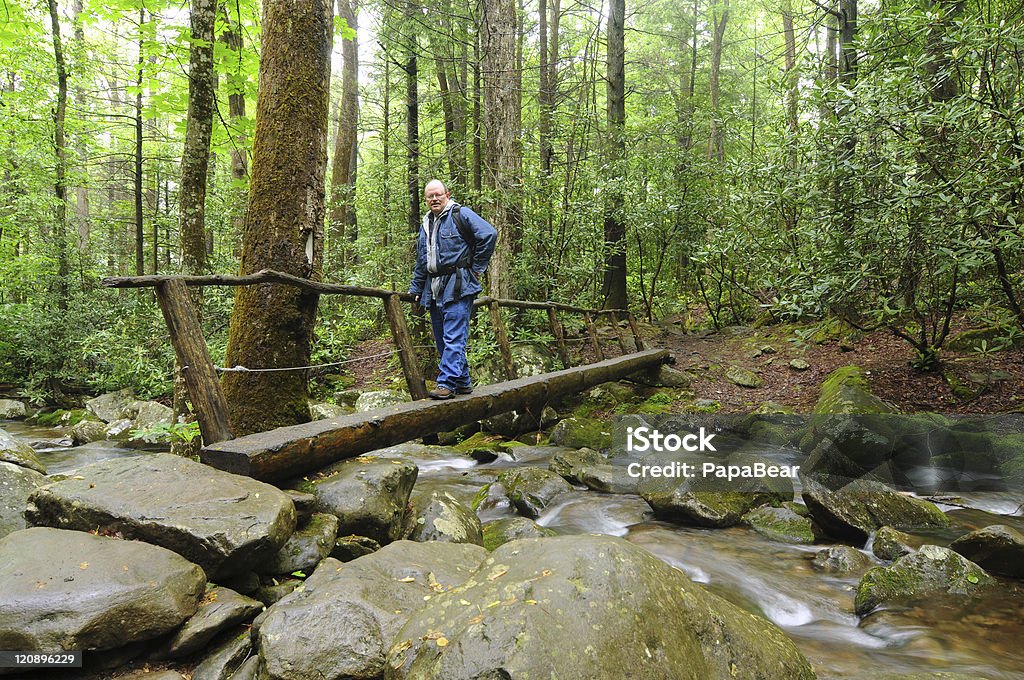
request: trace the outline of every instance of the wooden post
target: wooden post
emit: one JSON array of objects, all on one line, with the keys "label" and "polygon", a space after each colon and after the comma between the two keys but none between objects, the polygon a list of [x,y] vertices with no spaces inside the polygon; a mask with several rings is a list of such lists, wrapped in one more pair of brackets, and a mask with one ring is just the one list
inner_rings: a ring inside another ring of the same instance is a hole
[{"label": "wooden post", "polygon": [[498,303],[492,299],[488,305],[493,328],[499,348],[507,380],[513,380],[518,377],[513,360],[509,341],[505,326],[501,317]]},{"label": "wooden post", "polygon": [[186,284],[178,278],[160,282],[156,287],[157,298],[169,331],[170,337],[200,429],[205,444],[209,445],[234,438],[229,425],[227,404],[207,347],[204,336],[188,294]]},{"label": "wooden post", "polygon": [[605,357],[593,320],[589,312],[586,313],[584,313],[584,319],[590,340],[597,353],[599,359],[604,361]]},{"label": "wooden post", "polygon": [[617,337],[622,354],[626,354],[630,352],[626,344],[624,336],[620,327],[616,313],[613,311],[608,313]]},{"label": "wooden post", "polygon": [[395,294],[386,297],[384,302],[386,314],[395,345],[399,353],[399,359],[412,400],[427,399],[427,392],[423,376],[416,358],[415,352],[406,322],[399,295]]},{"label": "wooden post", "polygon": [[557,317],[556,310],[552,307],[548,307],[547,312],[551,330],[557,342],[560,356],[564,369],[571,368],[571,363],[566,346],[563,329]]},{"label": "wooden post", "polygon": [[633,336],[637,352],[642,351],[646,348],[645,347],[641,337],[638,325],[632,312],[628,312],[628,320]]}]

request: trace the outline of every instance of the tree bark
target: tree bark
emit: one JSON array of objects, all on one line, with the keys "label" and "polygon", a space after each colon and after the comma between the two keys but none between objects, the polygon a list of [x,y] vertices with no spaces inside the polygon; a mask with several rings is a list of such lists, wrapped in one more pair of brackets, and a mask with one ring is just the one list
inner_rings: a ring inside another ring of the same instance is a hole
[{"label": "tree bark", "polygon": [[[331,0],[265,0],[263,7],[263,32],[251,182],[240,272],[247,274],[269,267],[312,280],[321,279],[331,47],[333,28]],[[254,369],[307,367],[318,294],[277,284],[244,287],[237,294],[230,325],[226,363]],[[305,369],[265,373],[228,373],[223,380],[233,433],[242,434],[308,421],[307,376]]]},{"label": "tree bark", "polygon": [[233,53],[233,59],[238,66],[234,71],[229,71],[225,74],[228,103],[228,133],[232,136],[230,153],[232,182],[230,210],[234,256],[240,256],[239,246],[244,228],[244,211],[247,193],[248,162],[247,149],[248,139],[241,126],[241,120],[246,116],[245,93],[245,79],[241,72],[241,58],[243,47],[240,16],[236,15],[234,24],[225,6],[224,16],[226,27],[221,36],[224,43]]},{"label": "tree bark", "polygon": [[[354,242],[356,237],[355,185],[357,156],[358,98],[358,37],[343,40],[342,49],[343,62],[342,91],[338,117],[338,132],[335,142],[331,181],[331,194],[328,242],[329,261],[333,260],[337,271],[343,272],[352,255],[350,244]],[[338,12],[352,30],[357,30],[357,20],[352,0],[337,0]]]},{"label": "tree bark", "polygon": [[406,82],[406,106],[407,112],[406,123],[407,159],[407,192],[409,203],[407,221],[409,233],[415,235],[420,226],[421,214],[420,198],[421,192],[419,173],[419,140],[418,117],[419,102],[418,91],[418,45],[414,25],[417,20],[418,6],[411,0],[407,0],[405,7],[409,43],[406,47],[406,62],[404,67]]},{"label": "tree bark", "polygon": [[603,292],[605,308],[626,308],[628,304],[627,297],[627,271],[625,225],[622,213],[624,198],[621,187],[625,179],[625,61],[624,36],[625,0],[610,0],[607,39],[607,119],[608,123],[607,166],[609,171],[605,187],[606,195],[604,209],[604,273]]},{"label": "tree bark", "polygon": [[724,130],[720,108],[720,71],[725,29],[729,16],[729,0],[723,0],[720,15],[717,9],[712,11],[712,19],[714,28],[711,49],[711,66],[709,78],[709,88],[711,104],[711,114],[707,158],[724,161]]},{"label": "tree bark", "polygon": [[[140,32],[138,45],[138,53],[135,107],[134,186],[135,269],[137,275],[144,275],[144,225],[143,202],[143,97],[142,92],[144,64],[144,42]],[[145,8],[139,8],[139,26],[141,31],[145,21]]]},{"label": "tree bark", "polygon": [[66,240],[67,208],[67,157],[65,134],[65,117],[67,104],[68,78],[60,31],[58,11],[56,0],[48,0],[58,85],[57,103],[54,112],[54,145],[56,160],[56,168],[54,188],[56,197],[55,216],[55,226],[53,237],[58,263],[57,281],[58,305],[61,311],[67,311],[69,296],[69,263]]},{"label": "tree bark", "polygon": [[498,231],[498,241],[489,271],[490,293],[497,297],[514,297],[515,285],[511,268],[512,258],[517,247],[521,228],[521,214],[519,188],[521,180],[521,145],[520,76],[515,67],[517,26],[514,0],[484,0],[483,6],[481,71],[484,83],[484,133],[486,141],[484,166],[485,184],[494,199],[488,206],[488,218]]}]

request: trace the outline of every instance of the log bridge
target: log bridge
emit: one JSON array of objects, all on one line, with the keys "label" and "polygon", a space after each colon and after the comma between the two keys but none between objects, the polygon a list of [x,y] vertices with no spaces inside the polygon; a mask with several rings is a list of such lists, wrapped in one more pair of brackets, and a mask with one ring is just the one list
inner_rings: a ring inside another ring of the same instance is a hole
[{"label": "log bridge", "polygon": [[[645,350],[635,318],[628,310],[585,309],[559,303],[496,299],[484,296],[475,301],[475,307],[487,306],[508,381],[477,388],[472,394],[445,401],[426,401],[427,390],[400,302],[415,302],[411,294],[388,290],[317,282],[270,270],[246,276],[161,276],[115,277],[102,280],[104,286],[114,288],[154,287],[205,445],[199,454],[202,461],[216,468],[269,481],[298,476],[345,458],[453,428],[513,410],[539,411],[547,402],[641,371],[649,371],[675,360],[666,349]],[[191,286],[235,286],[262,284],[291,285],[318,293],[376,297],[382,300],[409,392],[416,401],[371,411],[281,428],[235,438],[231,432],[226,401],[186,287]],[[523,378],[517,377],[509,341],[499,308],[545,309],[563,366],[561,371]],[[582,314],[590,341],[601,361],[573,368],[558,311]],[[606,359],[599,341],[593,318],[606,314],[615,330],[622,356]],[[627,321],[633,340],[631,348],[619,324],[620,314]]]}]

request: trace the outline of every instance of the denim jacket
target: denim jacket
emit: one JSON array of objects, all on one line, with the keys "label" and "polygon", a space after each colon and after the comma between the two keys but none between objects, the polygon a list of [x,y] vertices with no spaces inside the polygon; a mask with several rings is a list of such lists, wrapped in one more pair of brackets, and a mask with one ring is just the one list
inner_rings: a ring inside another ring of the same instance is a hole
[{"label": "denim jacket", "polygon": [[[468,253],[468,246],[462,237],[452,215],[453,202],[436,218],[437,242],[437,266],[442,269],[453,267],[460,262],[469,262],[469,268],[458,268],[442,282],[443,288],[436,302],[443,305],[456,299],[456,289],[461,291],[460,297],[478,294],[482,289],[479,279],[488,266],[496,244],[497,232],[492,225],[469,208],[461,207],[460,212],[476,239],[474,253]],[[428,213],[418,234],[416,250],[416,261],[409,293],[420,296],[420,304],[428,308],[434,299],[431,283],[432,275],[428,272],[427,255],[427,230],[432,218]]]}]

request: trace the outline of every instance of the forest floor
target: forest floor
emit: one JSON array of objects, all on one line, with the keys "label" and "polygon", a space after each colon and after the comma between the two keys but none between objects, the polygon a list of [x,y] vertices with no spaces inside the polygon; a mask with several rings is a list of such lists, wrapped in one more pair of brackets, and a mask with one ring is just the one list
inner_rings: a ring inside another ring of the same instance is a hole
[{"label": "forest floor", "polygon": [[[864,333],[832,333],[820,326],[781,325],[758,328],[730,326],[719,331],[684,332],[679,325],[662,323],[658,325],[642,325],[647,346],[668,348],[676,355],[676,367],[695,376],[691,389],[693,399],[709,399],[719,402],[722,412],[749,412],[769,400],[800,413],[812,412],[822,382],[835,368],[855,363],[866,371],[873,392],[902,412],[1003,413],[1024,411],[1024,351],[1019,349],[996,352],[942,352],[943,365],[937,372],[923,373],[912,368],[913,348],[887,331]],[[402,382],[396,361],[385,356],[351,364],[350,373],[364,389]],[[726,368],[734,366],[751,370],[765,382],[760,388],[738,386],[725,377]],[[390,350],[390,341],[384,338],[363,342],[351,357],[376,355]],[[606,329],[606,352],[618,353],[610,329]],[[588,344],[579,359],[583,363],[598,360]],[[810,366],[804,370],[791,369],[790,360],[800,358]]]}]

